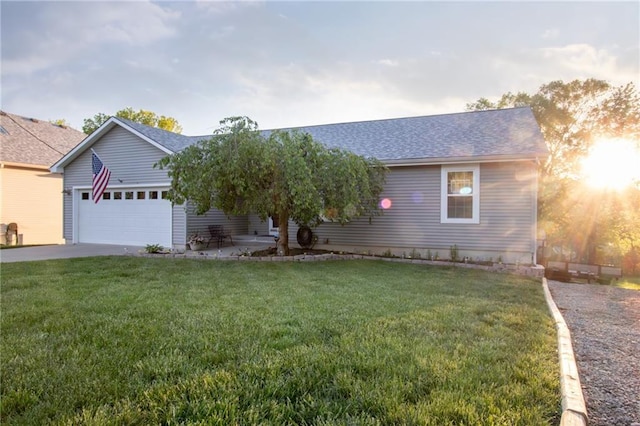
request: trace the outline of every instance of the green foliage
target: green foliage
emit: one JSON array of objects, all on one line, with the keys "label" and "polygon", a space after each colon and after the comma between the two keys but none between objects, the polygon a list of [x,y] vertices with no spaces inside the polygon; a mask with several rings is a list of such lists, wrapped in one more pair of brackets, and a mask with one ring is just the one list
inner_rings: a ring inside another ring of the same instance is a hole
[{"label": "green foliage", "polygon": [[291,263],[208,262],[180,259],[171,260],[127,257],[104,257],[4,264],[1,291],[0,376],[1,423],[9,425],[32,424],[295,424],[556,425],[559,421],[558,369],[554,325],[549,316],[539,281],[510,275],[374,261]]},{"label": "green foliage", "polygon": [[396,257],[391,250],[392,249],[388,249],[383,252],[382,252],[380,256],[382,257],[391,258]]},{"label": "green foliage", "polygon": [[[114,116],[126,119],[153,127],[155,127],[176,133],[182,133],[182,128],[176,119],[172,117],[163,116],[159,116],[154,112],[141,109],[137,111],[130,107],[117,111]],[[109,115],[102,113],[98,113],[92,118],[84,119],[83,132],[88,135],[92,133],[111,117]]]},{"label": "green foliage", "polygon": [[366,159],[344,150],[326,148],[306,133],[275,131],[265,137],[258,130],[257,123],[246,117],[231,117],[220,121],[221,126],[210,139],[191,146],[180,152],[162,159],[156,166],[167,169],[173,183],[168,198],[177,205],[189,201],[194,205],[199,215],[214,207],[229,215],[258,214],[262,220],[277,214],[280,224],[280,238],[278,242],[278,254],[288,254],[288,219],[300,225],[315,226],[321,222],[322,216],[343,223],[360,216],[374,216],[381,213],[378,207],[379,196],[383,188],[386,170],[382,163],[374,159]]},{"label": "green foliage", "polygon": [[508,92],[495,102],[482,98],[475,102],[467,104],[467,110],[497,109],[524,106],[531,106],[551,153],[542,168],[542,177],[550,176],[564,178],[575,176],[578,162],[587,152],[593,141],[600,137],[624,137],[637,140],[640,133],[640,104],[637,92],[633,83],[618,87],[613,87],[604,80],[588,79],[568,82],[555,81],[542,85],[536,94],[529,94],[522,92],[515,94]]},{"label": "green foliage", "polygon": [[548,246],[570,247],[575,259],[594,263],[605,255],[598,255],[598,250],[611,252],[613,246],[618,254],[617,262],[634,247],[640,247],[640,182],[623,193],[614,194],[599,192],[585,187],[580,179],[580,162],[596,140],[616,137],[635,141],[640,148],[640,98],[633,82],[615,88],[604,80],[588,79],[568,82],[555,81],[542,85],[536,93],[506,93],[496,102],[483,98],[467,105],[467,110],[478,110],[525,106],[530,106],[540,126],[550,152],[549,156],[541,168],[539,187],[539,223],[546,232]]},{"label": "green foliage", "polygon": [[459,259],[459,254],[458,250],[457,245],[454,244],[454,245],[450,247],[450,260],[453,262],[457,262],[461,259]]},{"label": "green foliage", "polygon": [[161,245],[157,244],[148,244],[147,246],[146,244],[145,250],[146,252],[151,254],[155,253],[159,253],[163,251],[163,247]]},{"label": "green foliage", "polygon": [[62,118],[58,118],[60,119],[50,120],[49,121],[49,122],[57,126],[65,128],[70,127],[70,123],[68,123],[66,119]]}]

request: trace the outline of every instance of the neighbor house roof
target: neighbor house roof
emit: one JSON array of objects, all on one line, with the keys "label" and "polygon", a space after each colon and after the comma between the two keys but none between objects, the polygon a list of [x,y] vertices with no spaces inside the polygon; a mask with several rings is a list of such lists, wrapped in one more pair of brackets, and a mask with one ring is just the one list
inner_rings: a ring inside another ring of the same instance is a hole
[{"label": "neighbor house roof", "polygon": [[[345,149],[360,155],[376,158],[390,165],[411,164],[430,164],[463,161],[492,161],[541,158],[549,154],[537,121],[529,107],[414,117],[331,124],[282,129],[308,132],[314,139],[328,147]],[[168,153],[175,153],[204,139],[210,139],[212,135],[196,136],[185,136],[116,117],[112,117],[72,152],[52,167],[52,171],[60,171],[80,153],[107,131],[115,125],[121,125]],[[264,136],[269,136],[274,130],[261,131]]]},{"label": "neighbor house roof", "polygon": [[46,166],[47,168],[57,161],[86,137],[84,133],[71,128],[32,118],[25,117],[0,111],[0,163],[12,163],[22,165]]}]

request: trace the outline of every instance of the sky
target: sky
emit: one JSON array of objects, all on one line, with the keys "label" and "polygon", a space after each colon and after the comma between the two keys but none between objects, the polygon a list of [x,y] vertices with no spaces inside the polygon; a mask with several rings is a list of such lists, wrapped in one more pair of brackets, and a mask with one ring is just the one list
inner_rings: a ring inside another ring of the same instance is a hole
[{"label": "sky", "polygon": [[341,2],[250,2],[158,2],[136,1],[39,2],[3,0],[0,4],[1,43],[0,104],[3,111],[44,120],[63,119],[80,130],[84,119],[99,113],[113,114],[127,106],[177,118],[186,135],[210,135],[225,117],[247,115],[263,129],[462,112],[467,104],[483,97],[495,100],[508,91],[535,93],[541,85],[551,81],[596,78],[618,85],[633,82],[640,89],[640,2],[379,2],[363,1]]}]

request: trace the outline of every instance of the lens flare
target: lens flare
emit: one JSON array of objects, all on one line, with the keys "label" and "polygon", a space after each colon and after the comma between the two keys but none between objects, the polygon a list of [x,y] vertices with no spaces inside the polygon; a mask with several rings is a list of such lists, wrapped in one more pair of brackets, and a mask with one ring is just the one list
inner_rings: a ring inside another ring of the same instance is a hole
[{"label": "lens flare", "polygon": [[629,140],[621,139],[599,140],[591,149],[588,156],[582,162],[582,172],[586,183],[593,187],[603,189],[621,190],[632,184],[636,181],[640,179],[640,151],[635,143]]},{"label": "lens flare", "polygon": [[381,208],[386,210],[387,209],[391,208],[392,204],[392,202],[390,199],[386,198],[384,199],[382,199],[380,203]]}]

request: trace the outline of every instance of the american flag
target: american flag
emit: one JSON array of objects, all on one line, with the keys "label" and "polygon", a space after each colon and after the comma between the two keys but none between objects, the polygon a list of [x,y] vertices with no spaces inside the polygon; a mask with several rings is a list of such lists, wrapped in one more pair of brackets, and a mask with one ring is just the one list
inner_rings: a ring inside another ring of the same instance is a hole
[{"label": "american flag", "polygon": [[93,179],[92,183],[93,199],[94,203],[98,203],[101,198],[103,193],[107,187],[111,174],[110,170],[106,167],[104,165],[94,151],[92,154],[92,163]]}]

